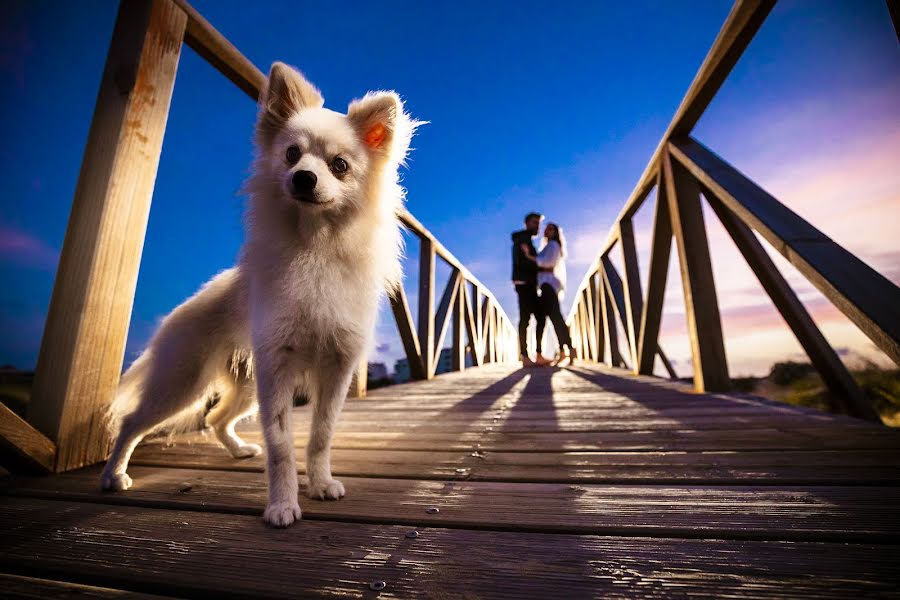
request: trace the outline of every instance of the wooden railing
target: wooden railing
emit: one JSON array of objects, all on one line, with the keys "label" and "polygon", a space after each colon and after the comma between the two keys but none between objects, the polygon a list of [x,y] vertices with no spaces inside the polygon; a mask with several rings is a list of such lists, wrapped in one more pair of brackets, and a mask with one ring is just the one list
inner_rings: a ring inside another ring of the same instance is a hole
[{"label": "wooden railing", "polygon": [[[0,404],[0,463],[11,468],[60,472],[105,460],[109,441],[103,418],[119,380],[154,184],[182,44],[186,43],[256,102],[267,77],[184,0],[122,0],[119,9],[84,154],[40,350],[27,421]],[[465,367],[464,323],[474,364],[510,360],[513,334],[509,320],[490,292],[410,214],[400,218],[421,240],[421,250],[418,335],[413,333],[408,305],[402,293],[391,301],[414,377],[427,379],[435,375],[436,361],[452,313],[454,368]],[[434,255],[441,256],[454,270],[435,315],[434,311]],[[353,391],[364,395],[366,377],[363,363]]]},{"label": "wooden railing", "polygon": [[[847,413],[872,420],[880,419],[754,234],[758,233],[862,330],[891,359],[900,365],[900,288],[852,255],[689,135],[691,131],[774,5],[774,0],[739,0],[734,6],[632,194],[625,203],[599,253],[580,283],[568,320],[579,357],[612,365],[628,367],[618,346],[616,318],[622,323],[633,373],[652,375],[657,355],[673,378],[673,371],[658,342],[672,237],[676,243],[685,303],[695,387],[698,391],[726,391],[730,386],[720,315],[701,202],[705,198],[821,375],[824,382]],[[646,293],[642,293],[632,218],[655,186],[657,192]],[[620,276],[609,257],[616,245],[621,248],[624,277]]]},{"label": "wooden railing", "polygon": [[[399,217],[406,227],[419,238],[418,328],[414,327],[408,301],[402,288],[389,299],[413,379],[429,379],[435,376],[441,351],[447,332],[451,330],[451,370],[457,371],[465,368],[467,354],[473,366],[481,366],[486,363],[518,361],[517,332],[500,304],[487,288],[473,275],[423,226],[408,212]],[[440,257],[450,266],[451,272],[435,312],[435,257]]]}]

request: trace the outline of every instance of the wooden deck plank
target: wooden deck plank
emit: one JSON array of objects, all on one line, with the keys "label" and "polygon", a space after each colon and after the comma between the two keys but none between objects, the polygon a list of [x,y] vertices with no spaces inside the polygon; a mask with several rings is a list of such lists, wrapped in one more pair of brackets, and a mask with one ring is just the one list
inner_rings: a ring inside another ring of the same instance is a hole
[{"label": "wooden deck plank", "polygon": [[[358,449],[337,449],[332,452],[332,467],[336,475],[362,477],[523,482],[550,482],[679,484],[696,483],[714,485],[855,484],[900,485],[900,453],[893,451],[832,451],[800,452],[777,451],[739,452],[544,452],[512,453],[487,451],[472,445],[468,450],[447,452]],[[231,458],[223,448],[205,444],[167,446],[158,444],[138,447],[132,465],[262,472],[265,464],[263,456],[239,460]],[[304,473],[304,464],[300,458],[297,469]]]},{"label": "wooden deck plank", "polygon": [[[449,432],[422,431],[414,432],[392,431],[351,432],[341,431],[336,434],[333,445],[335,449],[362,449],[447,451],[471,449],[524,452],[600,451],[609,452],[650,451],[655,452],[742,451],[751,452],[849,450],[898,450],[898,435],[889,431],[848,431],[831,428],[798,428],[790,432],[772,428],[737,430],[647,430],[591,432],[575,431],[562,432],[538,431],[507,432],[496,426],[488,431],[486,427],[480,430]],[[177,440],[194,445],[215,445],[211,437],[200,434]],[[138,454],[166,445],[158,441],[148,441],[138,449]],[[258,442],[262,440],[260,432],[241,432],[248,441]],[[305,447],[307,436],[305,432],[295,434],[295,444]]]},{"label": "wooden deck plank", "polygon": [[[339,502],[317,502],[300,495],[304,519],[518,531],[664,537],[900,543],[900,525],[894,517],[894,509],[900,502],[900,487],[787,487],[635,486],[423,481],[388,479],[344,478],[348,495]],[[56,478],[22,477],[0,483],[0,494],[160,508],[261,515],[266,499],[266,481],[261,473],[133,467],[134,488],[125,493],[105,493],[98,489],[99,468],[85,469]],[[426,507],[439,507],[440,513],[426,514]]]},{"label": "wooden deck plank", "polygon": [[0,573],[0,589],[5,600],[30,600],[56,598],[68,600],[107,600],[111,599],[124,600],[164,600],[173,596],[162,596],[87,585]]},{"label": "wooden deck plank", "polygon": [[787,589],[792,595],[828,598],[896,593],[898,547],[890,545],[635,538],[463,530],[422,527],[416,540],[405,537],[410,527],[310,521],[282,531],[263,528],[257,516],[233,515],[224,520],[219,514],[16,498],[0,505],[0,527],[9,532],[0,551],[0,567],[24,574],[39,570],[47,577],[68,578],[83,583],[194,597],[215,591],[218,597],[372,597],[368,584],[378,580],[387,584],[378,597],[427,597],[438,598],[607,597],[626,593],[634,597],[688,596],[783,597]]}]

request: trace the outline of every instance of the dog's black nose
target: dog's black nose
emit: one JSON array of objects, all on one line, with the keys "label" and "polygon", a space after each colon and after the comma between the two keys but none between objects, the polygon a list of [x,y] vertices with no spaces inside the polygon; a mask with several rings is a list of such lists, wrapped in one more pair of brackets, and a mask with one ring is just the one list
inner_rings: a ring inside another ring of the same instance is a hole
[{"label": "dog's black nose", "polygon": [[317,177],[313,172],[301,170],[294,173],[292,177],[292,182],[295,193],[308,193],[314,190],[317,182]]}]

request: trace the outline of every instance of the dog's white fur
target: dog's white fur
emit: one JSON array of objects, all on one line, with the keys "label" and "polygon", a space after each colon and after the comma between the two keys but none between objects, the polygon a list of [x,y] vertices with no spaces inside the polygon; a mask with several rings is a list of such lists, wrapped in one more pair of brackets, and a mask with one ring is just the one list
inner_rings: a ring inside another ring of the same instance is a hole
[{"label": "dog's white fur", "polygon": [[[221,399],[206,418],[221,443],[237,458],[259,455],[261,447],[243,442],[234,432],[235,423],[259,408],[267,451],[268,503],[263,519],[272,526],[288,526],[301,516],[292,430],[292,400],[297,393],[309,396],[313,413],[307,452],[308,496],[319,499],[338,499],[346,493],[342,484],[331,476],[330,443],[354,370],[372,336],[378,301],[385,289],[400,286],[402,241],[397,215],[404,200],[397,173],[418,123],[405,114],[400,98],[393,92],[373,92],[350,104],[346,115],[324,109],[322,96],[300,73],[281,63],[274,63],[261,98],[256,131],[257,156],[246,189],[250,198],[246,218],[247,238],[237,266],[219,274],[164,319],[145,352],[123,376],[111,413],[111,421],[118,436],[100,483],[105,490],[125,490],[132,484],[125,467],[136,444],[149,432],[188,416],[194,418],[206,397],[216,391]],[[291,178],[299,170],[313,172],[318,179],[312,196],[298,196]],[[298,145],[302,156],[294,165],[285,155],[289,146]],[[338,155],[350,166],[343,174],[334,164]]]}]

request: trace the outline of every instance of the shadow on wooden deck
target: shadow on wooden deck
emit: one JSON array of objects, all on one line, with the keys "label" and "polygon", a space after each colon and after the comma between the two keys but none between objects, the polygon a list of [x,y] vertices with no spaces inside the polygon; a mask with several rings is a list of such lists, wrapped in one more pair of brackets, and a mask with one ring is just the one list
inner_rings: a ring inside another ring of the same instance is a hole
[{"label": "shadow on wooden deck", "polygon": [[[632,376],[593,365],[567,369],[516,370],[492,366],[375,391],[367,399],[349,401],[335,441],[333,465],[349,492],[339,503],[301,499],[305,520],[285,531],[267,529],[259,519],[266,497],[262,458],[235,461],[203,434],[186,435],[173,446],[151,440],[136,451],[131,471],[136,487],[118,495],[98,492],[98,467],[46,478],[6,477],[0,484],[4,538],[0,558],[4,594],[109,597],[123,590],[175,597],[307,597],[311,596],[472,598],[645,596],[826,597],[897,594],[900,532],[895,516],[900,500],[900,433],[847,417],[833,416],[748,397],[696,394],[668,381]],[[308,409],[297,409],[297,445],[305,445]],[[245,438],[259,441],[255,423],[243,426]],[[380,580],[386,585],[379,593],[369,585]]]}]

